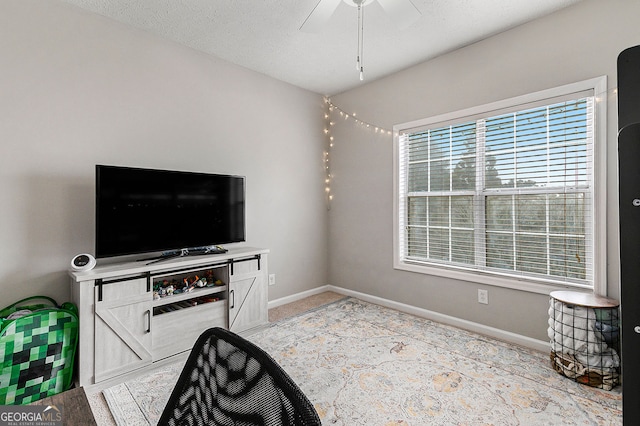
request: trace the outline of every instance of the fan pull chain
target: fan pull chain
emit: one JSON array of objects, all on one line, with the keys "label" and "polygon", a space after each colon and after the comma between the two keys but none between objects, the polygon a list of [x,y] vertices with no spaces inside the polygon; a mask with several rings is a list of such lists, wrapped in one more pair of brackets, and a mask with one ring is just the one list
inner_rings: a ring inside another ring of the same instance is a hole
[{"label": "fan pull chain", "polygon": [[358,3],[358,41],[357,64],[357,69],[359,72],[360,81],[364,80],[363,54],[363,38],[364,30],[363,32],[364,24],[364,10],[362,7],[362,3]]},{"label": "fan pull chain", "polygon": [[356,66],[356,70],[360,71],[361,63],[360,57],[361,35],[361,5],[357,5],[357,20],[358,18],[357,27],[357,34],[358,38],[357,43]]}]

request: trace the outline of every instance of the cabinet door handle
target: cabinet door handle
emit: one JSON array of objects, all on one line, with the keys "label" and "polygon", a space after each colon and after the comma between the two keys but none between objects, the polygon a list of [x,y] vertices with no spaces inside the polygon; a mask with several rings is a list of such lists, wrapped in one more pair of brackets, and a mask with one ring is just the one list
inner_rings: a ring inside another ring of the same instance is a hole
[{"label": "cabinet door handle", "polygon": [[144,313],[147,315],[148,325],[146,332],[149,333],[151,332],[151,312],[152,311],[148,310]]},{"label": "cabinet door handle", "polygon": [[231,300],[231,304],[230,309],[233,309],[235,306],[235,295],[234,290],[231,290],[229,293],[230,296],[232,301]]}]

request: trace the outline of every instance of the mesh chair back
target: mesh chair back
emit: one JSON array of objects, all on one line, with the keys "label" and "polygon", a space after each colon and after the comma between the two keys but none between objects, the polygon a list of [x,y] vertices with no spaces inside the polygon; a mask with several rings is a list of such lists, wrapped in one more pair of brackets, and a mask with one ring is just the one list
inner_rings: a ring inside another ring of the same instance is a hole
[{"label": "mesh chair back", "polygon": [[288,375],[268,354],[254,344],[231,332],[221,328],[211,328],[203,333],[197,340],[159,421],[159,425],[297,425],[313,426],[322,424],[312,404]]}]

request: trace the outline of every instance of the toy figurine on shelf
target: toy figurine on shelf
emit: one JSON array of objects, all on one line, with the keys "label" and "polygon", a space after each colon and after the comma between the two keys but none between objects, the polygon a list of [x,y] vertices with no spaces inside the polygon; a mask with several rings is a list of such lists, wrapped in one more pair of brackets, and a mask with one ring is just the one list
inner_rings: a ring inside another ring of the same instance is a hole
[{"label": "toy figurine on shelf", "polygon": [[219,286],[224,286],[225,284],[222,280],[216,278],[213,269],[210,269],[200,272],[200,274],[176,276],[157,280],[153,282],[154,300],[168,296],[189,293],[196,289],[201,288]]}]

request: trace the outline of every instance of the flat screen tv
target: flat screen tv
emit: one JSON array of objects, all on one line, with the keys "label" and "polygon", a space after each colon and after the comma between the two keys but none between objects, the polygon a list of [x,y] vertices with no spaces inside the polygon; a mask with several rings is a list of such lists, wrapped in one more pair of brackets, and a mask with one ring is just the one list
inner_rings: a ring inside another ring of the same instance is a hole
[{"label": "flat screen tv", "polygon": [[245,241],[245,178],[240,176],[136,168],[102,165],[96,165],[96,256],[101,258],[145,253],[199,248],[222,244]]}]

